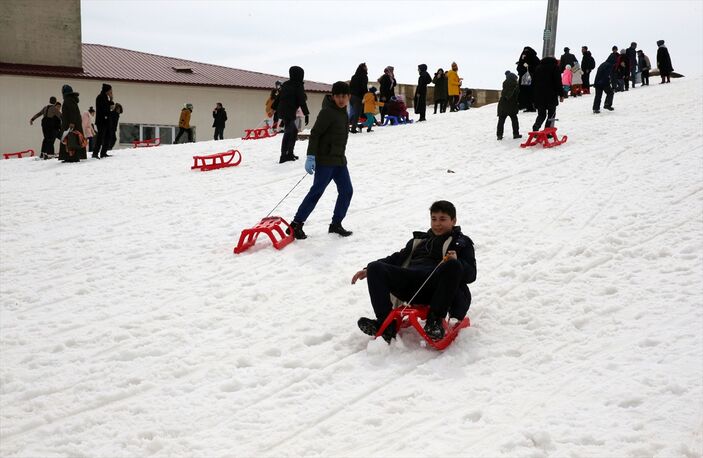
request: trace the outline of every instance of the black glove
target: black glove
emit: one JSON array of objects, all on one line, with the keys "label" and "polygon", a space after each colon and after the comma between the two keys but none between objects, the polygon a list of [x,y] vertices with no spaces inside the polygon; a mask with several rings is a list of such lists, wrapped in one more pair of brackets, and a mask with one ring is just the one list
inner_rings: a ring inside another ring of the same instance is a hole
[{"label": "black glove", "polygon": [[305,115],[305,125],[307,126],[309,123],[309,115]]}]

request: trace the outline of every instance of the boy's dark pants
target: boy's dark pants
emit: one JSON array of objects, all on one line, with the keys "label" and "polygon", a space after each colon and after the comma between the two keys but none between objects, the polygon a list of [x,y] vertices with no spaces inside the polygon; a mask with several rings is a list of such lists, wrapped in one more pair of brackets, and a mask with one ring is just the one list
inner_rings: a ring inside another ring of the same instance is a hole
[{"label": "boy's dark pants", "polygon": [[544,127],[553,127],[554,123],[554,119],[556,111],[556,106],[549,106],[547,107],[537,107],[538,115],[535,122],[533,126],[533,131],[539,131],[546,118],[547,121]]},{"label": "boy's dark pants", "polygon": [[350,101],[352,109],[352,114],[351,118],[350,123],[352,127],[352,130],[357,130],[360,115],[362,114],[362,99],[357,96],[352,95]]},{"label": "boy's dark pants", "polygon": [[641,72],[642,84],[643,85],[649,85],[649,70],[644,70]]},{"label": "boy's dark pants", "polygon": [[193,138],[192,129],[190,128],[179,128],[179,130],[175,139],[173,143],[175,144],[178,143],[178,142],[180,138],[183,133],[187,133],[188,137],[188,142],[193,142]]},{"label": "boy's dark pants", "polygon": [[312,186],[300,205],[294,217],[294,222],[304,223],[312,211],[323,194],[330,181],[334,180],[338,191],[338,197],[335,206],[332,221],[333,224],[340,224],[346,215],[353,194],[353,190],[347,166],[317,166],[314,175],[314,181]]},{"label": "boy's dark pants", "polygon": [[600,110],[600,106],[603,92],[605,92],[606,96],[604,104],[604,107],[612,107],[614,95],[613,91],[609,85],[604,86],[596,85],[594,87],[596,91],[593,106],[593,110]]},{"label": "boy's dark pants", "polygon": [[224,126],[220,127],[215,127],[214,134],[214,140],[223,140],[223,138]]},{"label": "boy's dark pants", "polygon": [[[409,301],[433,270],[435,266],[405,268],[378,261],[374,261],[367,266],[367,280],[370,298],[379,325],[385,320],[392,309],[390,298],[391,293],[402,301]],[[460,285],[462,270],[461,265],[458,260],[450,260],[441,264],[413,300],[413,304],[430,304],[430,314],[439,319],[445,318],[456,294]]]},{"label": "boy's dark pants", "polygon": [[517,114],[511,114],[509,115],[499,115],[497,127],[497,137],[503,137],[505,120],[509,116],[511,120],[512,125],[513,135],[515,136],[519,135],[519,123],[518,119]]}]

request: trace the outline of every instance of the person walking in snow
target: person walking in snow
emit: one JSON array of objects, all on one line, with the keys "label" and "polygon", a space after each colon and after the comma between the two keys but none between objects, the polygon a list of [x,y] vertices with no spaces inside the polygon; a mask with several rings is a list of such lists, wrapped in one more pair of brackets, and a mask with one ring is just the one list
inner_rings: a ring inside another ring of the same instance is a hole
[{"label": "person walking in snow", "polygon": [[351,79],[350,86],[351,96],[350,103],[352,111],[352,115],[350,120],[351,126],[351,133],[358,133],[357,127],[359,122],[359,118],[363,110],[363,99],[368,91],[368,69],[365,63],[360,63]]},{"label": "person walking in snow", "polygon": [[670,83],[670,76],[674,69],[673,68],[670,56],[664,40],[658,40],[657,43],[658,48],[657,53],[657,67],[659,70],[661,78],[661,84]]},{"label": "person walking in snow", "polygon": [[[375,318],[360,317],[357,323],[362,332],[374,337],[392,310],[391,294],[400,301],[414,300],[412,304],[429,304],[430,308],[424,329],[431,340],[441,340],[444,336],[443,320],[449,315],[450,319],[463,320],[471,304],[471,295],[468,285],[476,280],[476,264],[473,240],[461,232],[461,227],[456,225],[456,208],[450,201],[435,201],[430,208],[430,230],[413,232],[413,238],[398,252],[372,262],[354,274],[350,283],[355,284],[359,280],[366,279]],[[384,340],[389,344],[398,331],[393,322],[383,333]]]},{"label": "person walking in snow", "polygon": [[498,104],[497,111],[498,118],[497,131],[497,140],[503,140],[504,126],[506,118],[510,117],[512,125],[513,137],[515,139],[522,137],[519,132],[519,123],[517,114],[519,110],[518,102],[520,86],[518,83],[517,75],[507,70],[505,73],[506,78],[503,83],[501,94]]},{"label": "person walking in snow", "polygon": [[615,54],[610,54],[608,58],[598,68],[594,81],[595,96],[593,104],[593,110],[594,114],[600,113],[600,105],[603,92],[606,92],[606,98],[604,104],[604,108],[610,111],[614,110],[613,106],[614,92],[612,86],[612,69],[617,58]]},{"label": "person walking in snow", "polygon": [[82,124],[84,135],[88,143],[88,151],[91,152],[93,151],[94,142],[94,138],[96,134],[94,123],[95,109],[91,106],[87,111],[82,113]]},{"label": "person walking in snow", "polygon": [[187,133],[188,137],[188,142],[193,142],[193,136],[192,129],[190,123],[191,116],[193,109],[193,104],[187,103],[181,111],[179,119],[179,130],[174,141],[174,144],[177,144],[180,138],[183,133]]},{"label": "person walking in snow", "polygon": [[290,226],[296,239],[304,239],[308,237],[303,230],[303,225],[332,180],[336,183],[338,194],[331,223],[327,231],[345,237],[352,235],[351,231],[346,230],[342,225],[352,198],[353,189],[348,169],[345,153],[349,133],[347,108],[350,98],[350,87],[346,82],[338,81],[332,87],[332,95],[326,95],[323,101],[322,108],[311,131],[308,146],[305,168],[306,172],[314,175],[314,182],[298,209]]},{"label": "person walking in snow", "polygon": [[448,91],[450,112],[458,111],[458,106],[459,97],[461,93],[460,89],[463,79],[459,77],[458,72],[458,66],[456,62],[452,62],[451,66],[451,70],[447,71]]},{"label": "person walking in snow", "polygon": [[629,91],[629,83],[630,73],[629,60],[626,54],[626,49],[621,49],[619,59],[617,59],[617,67],[616,71],[618,92]]},{"label": "person walking in snow", "polygon": [[377,101],[376,91],[376,87],[371,87],[365,95],[363,99],[363,109],[366,120],[363,125],[367,127],[367,132],[372,132],[372,127],[376,122],[375,115],[377,111],[378,107],[382,107],[385,103]]},{"label": "person walking in snow", "polygon": [[30,126],[38,117],[42,116],[41,125],[43,137],[40,156],[44,159],[53,158],[55,154],[54,143],[60,135],[61,127],[61,116],[60,103],[58,103],[56,97],[52,96],[49,100],[49,104],[43,108],[30,119]]},{"label": "person walking in snow", "polygon": [[82,118],[80,109],[78,105],[79,101],[79,93],[73,91],[72,87],[66,84],[62,88],[62,93],[64,101],[62,106],[61,123],[61,130],[65,135],[62,136],[59,153],[59,160],[66,163],[71,162],[78,162],[82,159],[86,159],[86,153],[85,149],[88,143],[84,141],[82,126]]},{"label": "person walking in snow", "polygon": [[[390,101],[395,95],[395,88],[397,84],[394,74],[394,67],[388,65],[384,70],[383,75],[378,80],[380,87],[379,101],[385,104],[385,102]],[[385,105],[381,105],[380,118],[381,125],[383,123],[386,112],[385,109]]]},{"label": "person walking in snow", "polygon": [[633,90],[636,86],[637,62],[637,57],[636,52],[637,44],[636,42],[632,42],[629,48],[626,49],[626,55],[628,62],[629,72],[629,80],[631,81]]},{"label": "person walking in snow", "polygon": [[447,101],[448,97],[448,86],[446,74],[442,68],[439,68],[435,74],[432,81],[434,85],[434,114],[437,114],[437,106],[439,103],[440,109],[440,113],[444,113],[446,110]]},{"label": "person walking in snow", "polygon": [[112,85],[103,82],[101,90],[95,101],[96,114],[95,123],[97,130],[97,134],[92,155],[93,158],[104,158],[109,148],[109,121],[108,119],[113,97]]},{"label": "person walking in snow", "polygon": [[529,46],[525,46],[517,63],[517,72],[520,84],[519,99],[519,108],[527,112],[535,112],[534,101],[534,97],[532,83],[533,76],[536,68],[539,64],[540,60],[535,50]]},{"label": "person walking in snow", "polygon": [[[108,135],[109,145],[109,150],[113,150],[115,145],[117,141],[117,132],[119,124],[119,120],[122,113],[123,115],[123,106],[119,103],[114,103],[111,108],[111,110],[108,117],[109,121],[109,131]],[[106,153],[105,156],[110,158],[110,154]]]},{"label": "person walking in snow", "polygon": [[432,81],[432,78],[427,71],[427,64],[419,64],[418,69],[419,77],[414,99],[414,105],[415,113],[420,115],[418,122],[422,121],[426,121],[426,109],[427,87]]},{"label": "person walking in snow", "polygon": [[223,140],[223,134],[227,117],[226,111],[223,106],[222,103],[218,102],[213,110],[213,117],[214,119],[212,127],[216,128],[215,129],[214,134],[214,140]]},{"label": "person walking in snow", "polygon": [[582,46],[582,56],[581,68],[583,71],[582,83],[583,93],[586,94],[590,94],[590,77],[591,73],[596,67],[594,58],[592,57],[592,53],[589,51],[587,46]]},{"label": "person walking in snow", "polygon": [[561,76],[563,89],[564,98],[567,98],[570,91],[571,91],[571,87],[573,78],[573,73],[571,69],[571,65],[566,65],[563,71]]},{"label": "person walking in snow", "polygon": [[281,144],[281,155],[279,160],[279,164],[298,159],[294,152],[298,134],[298,130],[295,124],[296,112],[301,107],[305,117],[305,125],[307,126],[309,122],[309,110],[307,104],[307,97],[304,86],[304,69],[298,66],[291,66],[289,70],[290,79],[282,84],[279,96],[274,102],[272,107],[278,114],[279,119],[284,123],[284,132]]},{"label": "person walking in snow", "polygon": [[572,54],[570,52],[570,48],[566,47],[564,49],[564,53],[561,57],[559,61],[560,68],[560,72],[564,73],[563,72],[567,64],[568,65],[573,66],[573,64],[577,61],[576,57]]},{"label": "person walking in snow", "polygon": [[638,57],[638,65],[641,73],[641,77],[642,85],[649,85],[649,72],[651,69],[651,63],[649,57],[644,54],[644,51],[638,49],[637,53]]},{"label": "person walking in snow", "polygon": [[563,102],[564,97],[561,76],[557,60],[553,57],[545,57],[540,61],[540,65],[536,68],[533,83],[535,101],[535,105],[538,111],[538,115],[533,126],[533,131],[539,131],[546,119],[546,127],[553,127],[557,107],[560,101]]}]

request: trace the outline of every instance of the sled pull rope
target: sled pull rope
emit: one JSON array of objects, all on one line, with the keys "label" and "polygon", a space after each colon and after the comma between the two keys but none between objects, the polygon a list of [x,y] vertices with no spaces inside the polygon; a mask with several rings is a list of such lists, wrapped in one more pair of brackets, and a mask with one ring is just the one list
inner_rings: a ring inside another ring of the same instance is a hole
[{"label": "sled pull rope", "polygon": [[266,217],[270,216],[273,212],[290,194],[303,180],[308,174],[307,171],[303,176],[288,192],[274,207],[266,216]]},{"label": "sled pull rope", "polygon": [[402,308],[407,308],[412,302],[439,267],[441,265],[449,259],[450,257],[449,255],[445,255],[442,259],[428,276],[426,279],[407,303],[404,304]]}]

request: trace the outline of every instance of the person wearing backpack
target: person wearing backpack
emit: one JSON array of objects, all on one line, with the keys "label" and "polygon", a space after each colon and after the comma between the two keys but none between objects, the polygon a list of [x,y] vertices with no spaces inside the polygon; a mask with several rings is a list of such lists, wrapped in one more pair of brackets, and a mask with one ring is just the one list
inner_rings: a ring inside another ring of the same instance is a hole
[{"label": "person wearing backpack", "polygon": [[62,88],[62,93],[64,100],[62,107],[61,123],[61,129],[63,133],[59,154],[59,160],[66,163],[71,162],[78,162],[82,159],[86,159],[86,144],[82,128],[82,116],[78,105],[79,101],[79,93],[73,91],[72,87],[66,84]]},{"label": "person wearing backpack", "polygon": [[61,127],[61,114],[59,108],[57,108],[57,99],[53,95],[49,100],[49,105],[46,106],[30,119],[30,125],[33,125],[34,120],[41,116],[42,116],[41,126],[42,128],[43,139],[41,149],[40,157],[46,160],[55,155],[54,143],[58,135],[57,134]]}]

